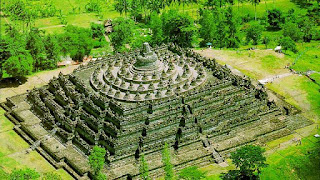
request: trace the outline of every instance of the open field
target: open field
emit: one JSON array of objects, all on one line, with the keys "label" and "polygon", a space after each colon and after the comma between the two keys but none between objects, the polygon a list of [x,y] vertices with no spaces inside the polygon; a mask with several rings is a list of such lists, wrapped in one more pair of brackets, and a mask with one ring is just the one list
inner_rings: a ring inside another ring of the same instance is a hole
[{"label": "open field", "polygon": [[[261,179],[301,179],[302,177],[306,179],[317,179],[320,174],[319,166],[315,162],[319,162],[319,158],[309,157],[308,153],[318,146],[317,142],[320,142],[313,135],[320,132],[319,128],[320,122],[320,86],[314,83],[305,76],[293,74],[292,75],[276,79],[266,85],[267,88],[283,96],[286,101],[301,110],[304,116],[315,122],[315,124],[295,131],[295,133],[290,135],[267,143],[266,148],[267,161],[270,165],[264,169],[261,175]],[[294,59],[290,57],[278,54],[270,50],[239,51],[233,50],[214,50],[207,49],[203,50],[196,50],[203,55],[212,58],[216,58],[220,64],[227,64],[240,71],[254,80],[258,80],[289,72],[289,70],[283,67],[288,63],[292,63]],[[218,179],[220,173],[228,171],[230,167],[224,168],[216,168],[213,164],[201,169],[210,173],[209,179]],[[302,145],[298,146],[292,140],[295,138],[302,138]]]}]

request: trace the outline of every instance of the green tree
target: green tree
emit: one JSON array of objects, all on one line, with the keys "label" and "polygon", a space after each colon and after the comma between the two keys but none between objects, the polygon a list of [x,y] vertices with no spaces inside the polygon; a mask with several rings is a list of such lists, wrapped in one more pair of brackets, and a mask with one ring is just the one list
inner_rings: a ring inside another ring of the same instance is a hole
[{"label": "green tree", "polygon": [[196,180],[205,179],[206,176],[205,175],[206,173],[199,170],[198,167],[194,166],[190,166],[190,167],[185,168],[181,170],[179,175],[179,179],[188,180]]},{"label": "green tree", "polygon": [[34,29],[31,29],[27,37],[27,40],[26,49],[29,50],[30,54],[31,54],[34,60],[34,71],[48,69],[53,66],[49,60],[47,58],[44,42],[44,37],[43,32],[36,28],[32,28]]},{"label": "green tree", "polygon": [[89,29],[68,25],[65,29],[65,33],[59,36],[61,37],[59,37],[61,43],[62,51],[66,54],[70,54],[71,59],[82,61],[84,56],[89,55],[93,47],[92,31]]},{"label": "green tree", "polygon": [[129,12],[130,8],[130,4],[129,0],[115,0],[115,5],[114,3],[115,9],[115,10],[119,12],[120,14],[124,13],[126,17],[127,12]]},{"label": "green tree", "polygon": [[56,68],[57,66],[57,62],[59,62],[61,53],[60,54],[61,49],[59,45],[59,41],[57,36],[53,35],[47,35],[44,40],[44,44],[46,51],[47,58],[49,63],[48,63],[47,67],[50,69],[52,68]]},{"label": "green tree", "polygon": [[92,38],[97,38],[101,39],[99,38],[104,38],[105,30],[104,26],[103,24],[91,23],[90,26],[92,33]]},{"label": "green tree", "polygon": [[45,2],[40,2],[42,3],[38,6],[40,6],[38,12],[39,10],[40,16],[41,18],[54,17],[57,12],[57,8],[56,7],[52,1],[43,1]]},{"label": "green tree", "polygon": [[152,29],[152,44],[155,44],[160,45],[164,40],[162,26],[162,22],[159,16],[156,12],[153,12],[151,16],[150,25],[151,31]]},{"label": "green tree", "polygon": [[206,46],[206,43],[213,43],[215,39],[216,35],[216,28],[215,19],[212,11],[208,10],[204,10],[200,18],[199,23],[201,26],[201,28],[199,30],[199,34],[202,39],[201,45],[202,47]]},{"label": "green tree", "polygon": [[10,59],[11,54],[9,49],[10,47],[9,41],[9,37],[7,36],[3,36],[0,40],[0,79],[2,79],[3,73],[3,64],[9,57]]},{"label": "green tree", "polygon": [[267,166],[266,161],[266,159],[263,154],[265,150],[258,146],[251,145],[248,145],[244,146],[232,153],[231,154],[232,163],[238,168],[239,168],[239,172],[241,177],[240,179],[245,178],[245,177],[250,178],[255,176],[255,172],[259,176],[261,169]]},{"label": "green tree", "polygon": [[299,29],[298,24],[291,22],[286,22],[283,27],[283,36],[287,36],[291,38],[291,39],[295,41],[299,41],[302,37],[303,33],[302,35],[300,28]]},{"label": "green tree", "polygon": [[214,43],[216,47],[222,48],[226,46],[227,44],[227,33],[228,27],[226,23],[225,9],[220,9],[217,14],[216,24],[215,41]]},{"label": "green tree", "polygon": [[130,19],[126,19],[121,17],[117,18],[113,21],[113,31],[110,36],[112,45],[116,51],[123,51],[127,48],[125,48],[125,44],[129,44],[131,41],[134,35],[134,30],[135,26],[134,21]]},{"label": "green tree", "polygon": [[288,23],[286,22],[291,22],[295,23],[297,19],[297,15],[298,16],[296,12],[295,13],[295,9],[291,8],[293,9],[289,9],[287,14],[285,18],[285,22]]},{"label": "green tree", "polygon": [[148,3],[149,1],[148,6],[148,8],[150,12],[155,12],[159,14],[161,9],[163,8],[163,1],[161,0],[149,0]]},{"label": "green tree", "polygon": [[163,33],[165,37],[165,41],[168,42],[173,42],[177,44],[182,47],[191,47],[197,36],[197,28],[195,27],[193,19],[188,15],[179,13],[177,10],[169,10],[169,11],[162,14],[163,29]]},{"label": "green tree", "polygon": [[85,8],[87,12],[95,12],[99,13],[101,12],[101,8],[100,4],[98,0],[91,0],[86,4]]},{"label": "green tree", "polygon": [[13,77],[21,77],[27,75],[31,73],[33,68],[33,60],[32,56],[28,53],[24,54],[21,54],[13,56],[12,56],[3,63],[3,70],[5,70],[7,74],[11,75]]},{"label": "green tree", "polygon": [[217,0],[206,0],[204,4],[209,10],[209,8],[214,9],[215,7],[216,5],[217,7]]},{"label": "green tree", "polygon": [[0,59],[0,78],[2,77],[3,69],[8,74],[12,76],[13,77],[18,77],[27,75],[31,73],[33,69],[33,59],[29,52],[29,51],[26,50],[26,39],[25,35],[22,34],[13,27],[9,26],[6,30],[6,35],[1,38]]},{"label": "green tree", "polygon": [[297,50],[295,42],[289,37],[285,37],[280,40],[280,44],[282,47],[282,49],[287,50],[289,50],[295,53],[297,52]]},{"label": "green tree", "polygon": [[250,0],[250,2],[254,5],[255,9],[255,21],[257,18],[256,7],[260,2],[260,0]]},{"label": "green tree", "polygon": [[252,41],[254,45],[257,45],[259,41],[261,38],[262,33],[264,29],[264,27],[257,22],[252,22],[246,30],[246,38],[247,42],[248,42]]},{"label": "green tree", "polygon": [[226,173],[222,173],[220,176],[220,179],[225,180],[246,180],[244,179],[240,179],[243,178],[240,174],[240,171],[238,170],[230,170]]},{"label": "green tree", "polygon": [[226,15],[226,24],[228,28],[227,31],[227,42],[226,46],[229,48],[235,48],[239,47],[240,41],[239,35],[240,27],[240,22],[238,17],[233,11],[231,7],[230,6],[227,10]]},{"label": "green tree", "polygon": [[267,11],[267,16],[268,22],[270,27],[274,29],[281,29],[281,25],[285,22],[285,17],[284,19],[283,14],[281,10],[274,8],[276,9],[274,9]]},{"label": "green tree", "polygon": [[105,149],[98,146],[94,146],[91,152],[90,153],[89,158],[89,162],[91,169],[92,167],[93,172],[93,176],[98,179],[98,178],[102,178],[104,176],[101,173],[101,171],[105,163],[105,159],[106,151]]},{"label": "green tree", "polygon": [[171,162],[170,151],[167,143],[166,143],[163,150],[162,155],[162,161],[164,165],[165,175],[165,180],[171,180],[175,177],[174,176],[173,166]]},{"label": "green tree", "polygon": [[266,37],[265,35],[262,39],[264,45],[265,43],[266,50],[268,47],[268,45],[271,41],[271,37],[266,35]]},{"label": "green tree", "polygon": [[32,27],[31,26],[34,21],[36,17],[37,12],[32,7],[28,7],[28,3],[25,2],[27,1],[21,0],[10,0],[12,1],[8,1],[8,2],[3,9],[7,14],[9,14],[11,19],[16,20],[18,20],[23,23],[21,23],[23,31],[27,30],[28,27]]},{"label": "green tree", "polygon": [[308,8],[307,15],[313,22],[319,26],[320,24],[320,9],[319,0],[318,0],[318,4],[314,4],[310,7]]},{"label": "green tree", "polygon": [[151,42],[151,37],[150,35],[146,35],[142,32],[141,32],[138,30],[134,30],[133,37],[131,39],[129,44],[131,49],[134,49],[141,48],[142,44],[145,42]]},{"label": "green tree", "polygon": [[145,162],[145,157],[146,156],[142,155],[140,157],[140,169],[139,167],[140,175],[141,179],[146,180],[150,180],[149,175],[148,165],[146,161]]},{"label": "green tree", "polygon": [[94,40],[94,48],[97,48],[102,47],[107,43],[104,36],[105,30],[104,26],[103,24],[91,23],[90,27],[92,32],[92,37]]},{"label": "green tree", "polygon": [[131,2],[130,5],[130,14],[134,19],[137,23],[138,20],[138,22],[142,20],[143,19],[142,15],[143,17],[142,12],[143,14],[142,10],[143,6],[142,8],[141,1],[139,0],[135,0]]},{"label": "green tree", "polygon": [[302,17],[297,20],[298,24],[298,26],[300,29],[302,33],[302,38],[304,42],[310,42],[312,39],[314,35],[316,30],[315,31],[316,26],[315,25],[309,18],[305,17]]},{"label": "green tree", "polygon": [[10,179],[13,180],[34,180],[39,178],[40,177],[39,173],[34,170],[33,170],[29,168],[25,168],[27,169],[22,169],[16,170],[18,169],[13,170],[11,174],[10,175]]}]

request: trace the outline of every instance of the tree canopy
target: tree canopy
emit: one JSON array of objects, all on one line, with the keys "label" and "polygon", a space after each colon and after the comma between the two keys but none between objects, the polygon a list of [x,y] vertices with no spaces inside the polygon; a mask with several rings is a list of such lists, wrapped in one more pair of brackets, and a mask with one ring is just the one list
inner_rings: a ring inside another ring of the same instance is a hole
[{"label": "tree canopy", "polygon": [[167,12],[163,13],[162,17],[163,29],[163,33],[165,37],[165,41],[168,42],[173,42],[177,44],[182,47],[192,47],[193,42],[194,42],[197,35],[197,28],[195,27],[193,19],[188,15],[186,14],[180,13],[176,10],[170,10]]},{"label": "tree canopy", "polygon": [[93,47],[93,44],[92,33],[90,29],[83,28],[70,25],[68,25],[65,29],[65,33],[61,34],[60,36],[60,40],[62,49],[66,54],[70,54],[70,57],[74,60],[82,61],[84,56],[89,55]]},{"label": "tree canopy", "polygon": [[105,149],[98,146],[94,146],[89,156],[89,163],[95,174],[97,174],[103,168],[105,161],[106,150]]},{"label": "tree canopy", "polygon": [[252,145],[246,145],[236,150],[235,152],[231,153],[231,155],[232,163],[240,170],[232,170],[227,173],[222,175],[222,179],[234,179],[235,176],[236,178],[237,179],[251,179],[260,175],[261,169],[267,166],[266,162],[266,158],[264,157],[263,152],[265,152],[265,150],[258,146]]},{"label": "tree canopy", "polygon": [[113,31],[110,36],[112,45],[116,51],[123,51],[126,49],[125,45],[130,43],[133,36],[134,30],[134,21],[130,19],[119,17],[120,18],[116,18],[113,22]]},{"label": "tree canopy", "polygon": [[251,42],[252,40],[253,45],[257,45],[259,41],[260,40],[262,35],[262,30],[263,32],[264,28],[259,22],[253,22],[251,23],[250,23],[248,28],[246,30],[246,37],[247,43]]},{"label": "tree canopy", "polygon": [[140,166],[139,170],[140,172],[140,176],[142,180],[150,180],[149,175],[148,165],[145,159],[145,156],[142,154],[140,157]]},{"label": "tree canopy", "polygon": [[167,143],[166,143],[162,152],[162,161],[164,165],[165,175],[165,180],[171,180],[175,177],[174,176],[173,166],[171,162],[170,151]]},{"label": "tree canopy", "polygon": [[39,178],[40,177],[39,173],[32,169],[28,168],[24,169],[14,169],[10,175],[10,179],[15,180],[34,180]]}]

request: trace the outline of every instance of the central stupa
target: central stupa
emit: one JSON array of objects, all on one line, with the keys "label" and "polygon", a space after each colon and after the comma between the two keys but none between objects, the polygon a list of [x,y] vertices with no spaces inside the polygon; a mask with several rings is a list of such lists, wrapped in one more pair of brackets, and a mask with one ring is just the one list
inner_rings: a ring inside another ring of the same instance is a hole
[{"label": "central stupa", "polygon": [[90,83],[94,89],[99,91],[104,95],[108,97],[123,101],[142,101],[159,99],[175,95],[177,93],[185,92],[198,86],[206,81],[206,74],[204,69],[197,63],[191,59],[174,54],[170,51],[157,49],[153,51],[148,43],[144,43],[143,46],[142,51],[131,58],[120,58],[115,61],[111,61],[101,65],[92,74]]},{"label": "central stupa", "polygon": [[156,52],[151,51],[151,48],[149,44],[148,43],[144,43],[143,46],[143,50],[140,56],[138,56],[136,61],[134,65],[135,68],[140,70],[145,71],[154,69],[158,68],[158,65],[162,62],[158,61],[158,56],[154,53]]}]

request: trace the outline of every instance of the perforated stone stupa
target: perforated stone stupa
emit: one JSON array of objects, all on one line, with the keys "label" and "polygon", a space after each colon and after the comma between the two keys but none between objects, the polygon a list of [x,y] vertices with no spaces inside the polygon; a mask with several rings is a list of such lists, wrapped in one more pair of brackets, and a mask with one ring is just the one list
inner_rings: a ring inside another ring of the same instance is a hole
[{"label": "perforated stone stupa", "polygon": [[31,148],[35,149],[57,168],[63,167],[77,179],[85,179],[91,176],[87,156],[95,145],[103,147],[107,150],[106,163],[104,170],[109,179],[137,179],[139,175],[139,158],[143,153],[149,166],[151,176],[156,177],[162,174],[161,150],[166,142],[171,146],[172,160],[176,170],[192,165],[204,165],[215,162],[220,163],[233,151],[238,147],[248,143],[263,144],[268,141],[291,133],[294,129],[307,125],[308,121],[303,119],[294,108],[280,100],[276,103],[269,100],[266,91],[262,86],[258,87],[253,86],[249,78],[234,75],[226,66],[221,66],[213,59],[204,58],[189,49],[183,49],[173,44],[152,48],[145,42],[142,49],[126,53],[107,56],[91,62],[87,65],[82,65],[71,74],[67,75],[61,75],[52,79],[48,85],[32,90],[25,94],[9,98],[1,105],[8,111],[6,115],[16,124],[15,130],[31,144]]},{"label": "perforated stone stupa", "polygon": [[206,79],[206,74],[203,67],[192,59],[188,58],[186,59],[182,56],[165,51],[157,51],[156,53],[152,51],[148,43],[144,43],[143,47],[143,51],[135,56],[128,58],[120,58],[116,61],[107,62],[100,67],[99,67],[92,73],[90,81],[91,84],[94,89],[107,97],[122,101],[131,101],[135,102],[160,99],[172,96],[178,93],[186,92],[204,83]]}]

